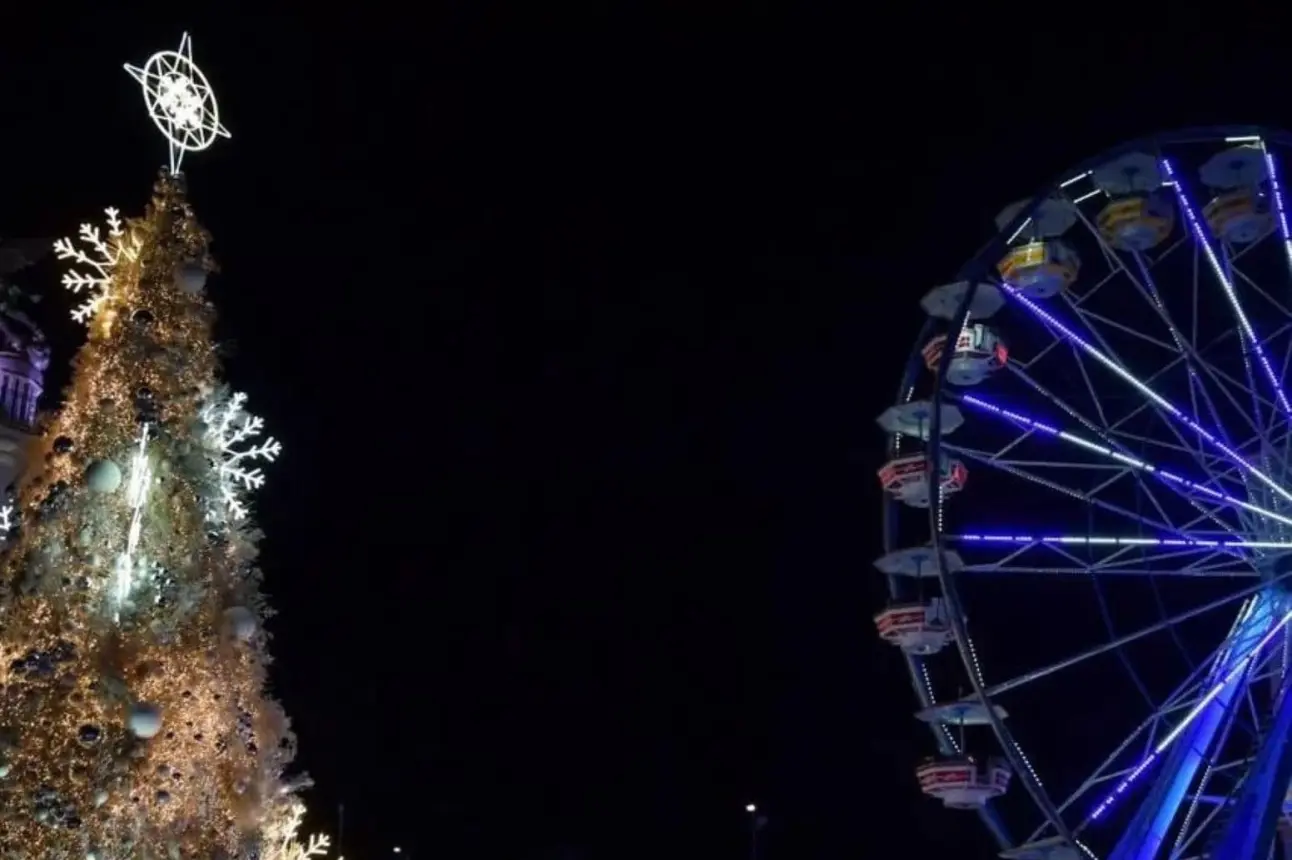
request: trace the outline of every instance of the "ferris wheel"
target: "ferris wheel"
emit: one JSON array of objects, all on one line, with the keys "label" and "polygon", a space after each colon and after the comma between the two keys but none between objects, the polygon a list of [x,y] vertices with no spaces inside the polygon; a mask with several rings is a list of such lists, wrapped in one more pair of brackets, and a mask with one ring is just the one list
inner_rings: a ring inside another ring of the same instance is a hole
[{"label": "ferris wheel", "polygon": [[920,303],[926,319],[892,406],[878,418],[890,444],[879,476],[885,495],[884,555],[874,563],[887,582],[891,601],[874,619],[880,635],[904,655],[922,719],[934,735],[929,759],[913,764],[920,790],[958,814],[977,814],[1008,858],[1035,860],[1194,858],[1268,860],[1282,836],[1284,857],[1292,858],[1292,373],[1292,238],[1289,223],[1292,134],[1244,127],[1192,130],[1133,141],[1080,165],[998,217],[999,234],[949,284],[929,290]]}]

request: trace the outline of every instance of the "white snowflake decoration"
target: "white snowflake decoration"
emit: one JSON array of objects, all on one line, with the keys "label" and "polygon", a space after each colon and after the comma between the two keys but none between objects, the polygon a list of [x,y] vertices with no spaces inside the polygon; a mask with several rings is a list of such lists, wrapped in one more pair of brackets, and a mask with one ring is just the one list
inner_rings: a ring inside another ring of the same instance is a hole
[{"label": "white snowflake decoration", "polygon": [[299,842],[297,837],[305,812],[305,806],[298,801],[294,801],[284,815],[280,815],[264,829],[264,860],[307,860],[311,858],[325,856],[330,847],[330,837],[319,834],[311,835],[305,843]]},{"label": "white snowflake decoration", "polygon": [[207,448],[215,454],[219,485],[219,498],[214,509],[208,512],[208,517],[215,521],[243,519],[248,513],[244,499],[246,493],[263,485],[265,477],[257,462],[273,462],[281,451],[281,444],[270,436],[262,442],[257,441],[264,428],[264,419],[245,412],[246,394],[236,393],[226,399],[218,397],[202,409],[199,415],[206,426],[204,442]]},{"label": "white snowflake decoration", "polygon": [[73,269],[64,274],[61,283],[73,293],[79,295],[84,291],[89,296],[70,313],[75,321],[83,323],[92,317],[108,298],[117,267],[124,260],[135,261],[142,247],[142,238],[133,230],[126,231],[116,208],[105,208],[107,231],[106,237],[100,227],[85,223],[80,226],[78,237],[84,248],[78,247],[69,237],[55,240],[54,247],[58,259],[70,259],[76,264],[87,267],[89,271]]},{"label": "white snowflake decoration", "polygon": [[15,524],[14,521],[15,508],[13,504],[5,504],[0,509],[0,538],[6,536],[13,528]]}]

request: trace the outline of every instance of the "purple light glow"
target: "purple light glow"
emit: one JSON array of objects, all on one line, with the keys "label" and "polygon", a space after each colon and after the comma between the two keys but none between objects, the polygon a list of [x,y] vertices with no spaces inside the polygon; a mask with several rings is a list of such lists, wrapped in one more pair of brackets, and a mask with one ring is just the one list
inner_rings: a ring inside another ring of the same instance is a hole
[{"label": "purple light glow", "polygon": [[1008,284],[1002,284],[1001,288],[1004,293],[1025,307],[1044,322],[1062,334],[1085,353],[1132,386],[1147,398],[1225,455],[1232,461],[1288,501],[1292,501],[1292,493],[1244,459],[1240,454],[1203,427],[1181,410],[1076,334],[1051,314]]},{"label": "purple light glow", "polygon": [[1292,236],[1290,236],[1282,188],[1278,173],[1276,162],[1272,154],[1262,141],[1261,146],[1267,168],[1277,222],[1289,267],[1292,268]]},{"label": "purple light glow", "polygon": [[1098,819],[1161,755],[1228,685],[1247,669],[1258,654],[1292,619],[1292,611],[1288,611],[1233,667],[1230,671],[1205,694],[1175,727],[1118,785],[1107,797],[1096,806],[1087,818],[1086,823]]},{"label": "purple light glow", "polygon": [[1236,318],[1278,400],[1285,417],[1292,417],[1292,407],[1283,391],[1278,378],[1248,318],[1242,309],[1232,283],[1224,270],[1205,228],[1198,218],[1180,179],[1175,172],[1169,159],[1163,157],[1160,162],[1164,171],[1170,179],[1178,201],[1196,241],[1200,244],[1211,268],[1224,291]]},{"label": "purple light glow", "polygon": [[1032,544],[1055,544],[1069,546],[1111,546],[1120,547],[1137,546],[1178,548],[1183,547],[1217,548],[1286,549],[1292,549],[1292,541],[1213,540],[1201,539],[1074,535],[1037,535],[970,533],[971,534],[946,535],[946,539],[966,543],[991,543],[1021,545]]},{"label": "purple light glow", "polygon": [[1011,410],[1005,409],[976,396],[965,394],[959,398],[962,403],[996,414],[1018,424],[1102,455],[1137,470],[1149,473],[1167,483],[1176,485],[1292,526],[1292,518],[1264,508],[1162,469],[1147,462],[1122,453],[1102,444],[1069,433]]},{"label": "purple light glow", "polygon": [[1276,218],[1280,233],[1285,242],[1289,241],[1289,230],[1281,184],[1279,179],[1276,163],[1272,155],[1262,141],[1261,146],[1269,177],[1275,209]]}]

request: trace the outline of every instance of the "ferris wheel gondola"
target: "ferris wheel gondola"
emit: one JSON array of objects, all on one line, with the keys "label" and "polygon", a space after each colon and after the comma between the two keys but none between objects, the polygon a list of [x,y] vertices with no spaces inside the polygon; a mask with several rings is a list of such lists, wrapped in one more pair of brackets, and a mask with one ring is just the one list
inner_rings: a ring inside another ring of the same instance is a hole
[{"label": "ferris wheel gondola", "polygon": [[933,758],[913,764],[923,793],[980,816],[1008,859],[1033,860],[1266,859],[1280,836],[1292,837],[1292,457],[1292,246],[1282,182],[1292,163],[1292,135],[1255,128],[1222,128],[1159,135],[1130,143],[1080,166],[1000,215],[997,237],[949,283],[920,300],[926,318],[896,399],[879,420],[891,443],[879,478],[886,492],[885,555],[875,563],[889,585],[890,603],[875,619],[879,635],[898,647],[936,746]]}]

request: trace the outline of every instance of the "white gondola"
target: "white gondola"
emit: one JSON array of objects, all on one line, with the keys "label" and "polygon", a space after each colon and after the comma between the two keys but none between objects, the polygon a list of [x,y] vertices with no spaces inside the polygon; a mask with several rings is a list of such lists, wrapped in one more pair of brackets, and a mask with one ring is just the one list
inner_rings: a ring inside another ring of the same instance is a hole
[{"label": "white gondola", "polygon": [[[926,453],[919,452],[893,458],[878,471],[878,477],[885,490],[901,501],[913,507],[926,508],[930,503],[930,484],[927,473],[929,460]],[[963,463],[943,455],[937,474],[944,495],[949,495],[963,488],[967,479],[967,470]]]},{"label": "white gondola", "polygon": [[[978,384],[1005,365],[1008,357],[1008,350],[1004,343],[992,329],[982,324],[971,324],[965,326],[956,340],[953,354],[947,370],[947,381],[954,385],[966,387]],[[934,373],[938,369],[947,340],[947,335],[939,335],[931,340],[922,351],[926,366]]]},{"label": "white gondola", "polygon": [[973,757],[961,757],[942,757],[927,759],[917,767],[916,774],[922,792],[941,801],[946,807],[954,809],[980,809],[991,800],[1004,794],[1010,782],[1011,771],[1004,759],[992,758],[980,765]]},{"label": "white gondola", "polygon": [[900,603],[892,604],[873,617],[881,639],[900,648],[907,653],[917,655],[928,655],[936,653],[948,645],[954,637],[944,601],[940,598],[934,598],[926,602]]}]

